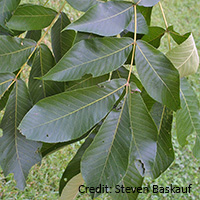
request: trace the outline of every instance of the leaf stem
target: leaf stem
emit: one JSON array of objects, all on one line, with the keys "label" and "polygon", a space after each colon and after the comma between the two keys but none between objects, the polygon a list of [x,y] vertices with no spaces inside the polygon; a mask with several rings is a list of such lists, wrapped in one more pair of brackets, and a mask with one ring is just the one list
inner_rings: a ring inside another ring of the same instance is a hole
[{"label": "leaf stem", "polygon": [[129,85],[131,75],[132,71],[134,58],[136,46],[137,31],[137,7],[136,6],[138,5],[134,5],[134,9],[135,21],[134,36],[133,50],[132,55],[131,62],[130,66],[129,73],[127,81],[127,85]]},{"label": "leaf stem", "polygon": [[29,60],[33,55],[37,49],[38,47],[41,43],[51,28],[57,20],[64,7],[67,2],[65,1],[64,3],[58,12],[56,16],[48,27],[43,35],[37,43],[33,50],[29,56],[27,60],[22,66],[18,73],[17,74],[14,79],[4,92],[2,94],[0,97],[2,97],[5,93],[16,81],[19,75],[20,75],[24,68],[27,64]]},{"label": "leaf stem", "polygon": [[166,31],[168,36],[168,40],[169,50],[171,50],[171,43],[170,38],[170,34],[168,30],[168,25],[164,11],[163,7],[162,6],[161,2],[159,2],[159,6],[161,10],[164,21],[166,27]]}]

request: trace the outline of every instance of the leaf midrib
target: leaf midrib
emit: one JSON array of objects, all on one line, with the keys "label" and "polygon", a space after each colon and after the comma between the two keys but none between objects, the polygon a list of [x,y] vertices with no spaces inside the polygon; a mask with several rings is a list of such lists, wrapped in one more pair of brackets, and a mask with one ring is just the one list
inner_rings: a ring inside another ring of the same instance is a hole
[{"label": "leaf midrib", "polygon": [[62,116],[49,121],[44,123],[37,126],[32,127],[29,129],[22,130],[24,131],[36,128],[43,126],[47,124],[49,124],[53,122],[64,118],[77,112],[94,104],[104,99],[113,94],[125,86],[127,84],[125,84],[123,85],[110,93],[102,97],[101,98],[94,101],[78,109],[66,114]]}]

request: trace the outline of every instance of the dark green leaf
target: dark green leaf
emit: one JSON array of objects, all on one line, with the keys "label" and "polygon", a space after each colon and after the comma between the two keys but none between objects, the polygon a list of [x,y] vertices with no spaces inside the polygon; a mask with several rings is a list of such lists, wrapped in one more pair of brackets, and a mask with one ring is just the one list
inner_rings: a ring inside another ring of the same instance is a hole
[{"label": "dark green leaf", "polygon": [[137,5],[147,7],[151,7],[158,3],[160,0],[134,0],[134,1]]},{"label": "dark green leaf", "polygon": [[72,29],[78,31],[87,32],[96,34],[104,36],[113,36],[118,34],[122,32],[129,24],[131,22],[133,13],[134,13],[133,4],[128,2],[114,2],[110,1],[105,3],[99,4],[93,7],[89,10],[79,19],[65,28],[64,30],[68,29]]},{"label": "dark green leaf", "polygon": [[160,27],[149,27],[149,33],[143,36],[142,39],[143,40],[147,42],[156,48],[158,48],[160,45],[161,38],[163,37],[165,33],[165,29],[164,29]]},{"label": "dark green leaf", "polygon": [[[121,110],[112,110],[105,120],[95,138],[91,145],[88,148],[84,154],[81,163],[81,169],[82,175],[85,181],[87,186],[92,187],[97,187],[101,185],[107,185],[108,188],[113,187],[120,181],[125,174],[127,169],[128,164],[131,135],[129,115],[128,107],[125,99]],[[96,191],[92,196],[95,197],[99,195]]]},{"label": "dark green leaf", "polygon": [[157,126],[159,135],[157,145],[157,151],[153,169],[151,173],[152,178],[156,178],[166,170],[174,160],[174,153],[172,143],[171,132],[173,116],[173,112],[166,108],[166,106],[162,106],[161,104],[157,103],[155,103],[151,111],[151,114]]},{"label": "dark green leaf", "polygon": [[150,26],[151,20],[152,8],[154,7],[148,7],[138,6],[138,8],[144,17],[146,21],[148,26]]},{"label": "dark green leaf", "polygon": [[23,4],[25,5],[20,5],[14,13],[14,14],[11,18],[7,23],[8,28],[21,31],[32,30],[40,30],[50,25],[51,21],[55,18],[56,14],[56,11],[52,10],[53,9],[47,8],[39,5]]},{"label": "dark green leaf", "polygon": [[126,81],[123,79],[118,79],[103,83],[92,87],[63,93],[46,98],[38,102],[27,114],[20,125],[20,129],[23,134],[29,139],[51,143],[69,141],[80,137],[89,130],[97,123],[106,116],[106,115],[112,108],[115,103],[119,98],[123,91],[124,86]]},{"label": "dark green leaf", "polygon": [[77,32],[76,37],[74,43],[74,44],[80,42],[82,40],[91,39],[99,37],[100,39],[101,36],[94,34],[91,33]]},{"label": "dark green leaf", "polygon": [[120,67],[126,60],[132,48],[133,39],[129,38],[97,38],[91,39],[81,41],[73,46],[63,57],[54,68],[47,73],[43,78],[43,80],[67,81],[76,80],[81,79],[83,75],[87,74],[91,74],[95,77],[106,74]]},{"label": "dark green leaf", "polygon": [[12,15],[12,12],[16,9],[20,2],[20,0],[1,0],[0,3],[0,25],[4,26],[7,21],[9,20]]},{"label": "dark green leaf", "polygon": [[27,140],[24,136],[22,136],[17,128],[19,124],[23,117],[32,106],[28,92],[25,83],[21,80],[17,80],[14,88],[10,95],[6,108],[4,116],[1,123],[1,127],[3,130],[3,137],[0,138],[0,163],[6,177],[10,173],[14,173],[14,177],[17,183],[17,187],[20,189],[24,189],[25,185],[25,181],[29,171],[32,166],[40,161],[41,157],[38,152],[41,146],[39,143]]},{"label": "dark green leaf", "polygon": [[133,89],[133,86],[131,86],[131,90],[129,96],[128,102],[129,108],[129,112],[131,123],[132,137],[133,137],[132,141],[132,145],[130,157],[131,163],[134,159],[135,166],[138,163],[140,163],[142,167],[139,167],[143,170],[140,170],[141,175],[145,174],[151,171],[153,167],[154,162],[156,155],[157,146],[158,132],[157,128],[140,94],[137,90]]},{"label": "dark green leaf", "polygon": [[169,26],[171,27],[168,27],[168,30],[170,34],[176,43],[180,45],[182,43],[191,35],[191,32],[187,33],[183,35],[181,35],[175,31],[174,32],[173,26]]},{"label": "dark green leaf", "polygon": [[[120,185],[119,186],[111,191],[112,193],[110,194],[111,196],[114,200],[136,200],[138,196],[137,187],[138,189],[143,186],[142,185],[143,183],[144,177],[141,176],[138,170],[135,166],[135,164],[133,160],[129,165],[125,176],[124,176],[122,181],[116,185]],[[128,187],[132,188],[131,189],[130,192],[122,192],[121,186],[129,188]],[[141,190],[140,191],[141,193]]]},{"label": "dark green leaf", "polygon": [[[146,21],[144,17],[140,12],[138,8],[137,10],[137,33],[140,34],[147,34],[148,32],[148,27]],[[133,13],[132,17],[132,21],[131,21],[126,29],[126,30],[130,32],[134,32],[135,26],[135,16]]]},{"label": "dark green leaf", "polygon": [[182,108],[178,111],[177,112],[176,116],[177,136],[179,142],[181,146],[183,146],[187,144],[186,138],[195,131],[196,137],[196,143],[193,149],[193,153],[195,157],[199,159],[200,157],[200,149],[199,145],[200,141],[200,117],[199,102],[196,95],[191,86],[188,82],[187,79],[183,78],[182,80],[181,78],[181,106]]},{"label": "dark green leaf", "polygon": [[33,40],[37,42],[41,37],[41,30],[34,30],[32,31],[28,31],[25,37],[26,38],[32,39]]},{"label": "dark green leaf", "polygon": [[90,75],[86,75],[80,80],[68,82],[66,84],[66,91],[73,90],[81,88],[88,87],[99,84],[99,83],[104,82],[107,80],[108,80],[109,76],[108,74],[94,78]]},{"label": "dark green leaf", "polygon": [[165,105],[171,109],[175,111],[180,108],[179,82],[179,74],[177,70],[166,56],[162,53],[146,42],[141,40],[137,41],[136,54],[136,67],[142,83],[149,95],[157,101]]},{"label": "dark green leaf", "polygon": [[49,96],[60,93],[64,91],[64,85],[65,84],[52,81],[48,81],[40,80],[35,79],[35,77],[40,77],[44,75],[55,65],[55,61],[50,50],[49,49],[46,45],[42,44],[36,54],[33,61],[32,68],[30,73],[29,82],[29,88],[30,94],[34,104],[41,99],[46,97]]},{"label": "dark green leaf", "polygon": [[74,157],[73,158],[69,163],[62,176],[60,180],[59,189],[59,193],[61,196],[62,191],[68,182],[75,176],[80,173],[80,167],[81,159],[85,151],[89,146],[92,142],[95,136],[95,133],[91,133],[84,143],[81,146]]},{"label": "dark green leaf", "polygon": [[35,45],[35,42],[29,39],[13,38],[9,36],[0,36],[0,73],[11,72],[13,72],[19,69],[27,60],[33,49]]},{"label": "dark green leaf", "polygon": [[75,31],[70,30],[64,31],[62,33],[63,28],[70,24],[71,23],[66,14],[62,12],[54,25],[51,30],[51,35],[52,47],[55,57],[57,63],[63,56],[72,46],[76,35]]}]

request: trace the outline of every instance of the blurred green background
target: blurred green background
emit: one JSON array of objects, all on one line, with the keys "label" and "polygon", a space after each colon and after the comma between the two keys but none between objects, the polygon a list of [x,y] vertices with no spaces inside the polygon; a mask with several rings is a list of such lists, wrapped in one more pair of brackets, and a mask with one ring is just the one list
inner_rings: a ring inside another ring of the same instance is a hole
[{"label": "blurred green background", "polygon": [[[32,168],[28,177],[27,186],[24,191],[20,191],[14,187],[16,184],[12,174],[5,178],[0,167],[0,199],[7,200],[29,200],[27,199],[36,200],[53,200],[58,199],[58,191],[59,181],[67,165],[75,154],[81,142],[70,145],[43,159],[41,165],[37,165]],[[200,198],[200,161],[197,161],[193,156],[191,150],[196,136],[192,135],[188,138],[188,145],[183,148],[181,148],[177,142],[175,130],[173,132],[173,142],[176,159],[167,171],[154,181],[147,177],[143,186],[151,186],[154,184],[165,187],[171,184],[175,186],[181,186],[185,187],[192,183],[192,192],[189,194],[166,194],[158,195],[149,193],[140,195],[138,199],[151,199],[155,200],[159,199],[164,200],[172,199],[179,200],[186,199],[195,200]],[[186,32],[192,32],[194,36],[199,54],[200,52],[200,0],[161,0],[167,19],[169,25],[174,25],[174,30],[183,34]],[[64,2],[64,0],[49,0],[45,1],[39,0],[22,0],[21,3],[31,3],[45,5],[56,10],[60,8]],[[152,26],[156,25],[165,27],[161,13],[158,4],[153,8],[152,21]],[[198,73],[189,77],[191,84],[197,92],[198,97],[200,97],[200,69]],[[67,4],[64,10],[72,21],[76,20],[82,13],[76,11]],[[168,48],[166,37],[162,39],[160,50],[166,52]],[[89,200],[90,198],[88,194],[85,194],[77,197],[77,199],[82,200]],[[112,199],[105,195],[103,195],[96,199]],[[48,35],[44,42],[50,46],[49,36]],[[0,112],[0,119],[2,114]]]}]

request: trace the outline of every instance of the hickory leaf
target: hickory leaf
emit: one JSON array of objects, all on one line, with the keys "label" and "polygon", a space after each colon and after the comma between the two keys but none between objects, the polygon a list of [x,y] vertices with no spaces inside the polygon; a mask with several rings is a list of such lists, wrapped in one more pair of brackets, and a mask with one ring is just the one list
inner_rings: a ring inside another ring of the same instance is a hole
[{"label": "hickory leaf", "polygon": [[126,60],[132,48],[133,39],[129,38],[96,38],[94,39],[90,39],[81,41],[73,46],[63,57],[56,65],[56,66],[47,73],[42,79],[44,80],[65,81],[69,81],[81,79],[82,76],[86,74],[91,74],[95,77],[106,74],[120,67]]},{"label": "hickory leaf", "polygon": [[[125,84],[125,79],[119,79],[117,80],[113,80],[109,82],[102,83],[98,85],[83,89],[72,91],[66,92],[46,98],[38,102],[27,114],[23,119],[19,127],[20,131],[29,139],[37,141],[41,141],[50,143],[61,142],[72,140],[80,137],[89,130],[102,119],[106,116],[106,115],[112,108],[121,95]],[[76,126],[78,122],[79,126]]]},{"label": "hickory leaf", "polygon": [[135,57],[137,71],[144,87],[150,96],[162,104],[175,111],[180,108],[179,81],[179,74],[177,70],[166,56],[162,53],[146,42],[141,40],[137,41],[136,54],[136,59]]},{"label": "hickory leaf", "polygon": [[22,190],[25,186],[25,182],[29,171],[32,166],[37,163],[41,160],[41,155],[40,157],[39,150],[42,145],[34,141],[27,140],[24,136],[22,136],[17,128],[23,117],[28,111],[32,106],[32,105],[27,88],[25,84],[22,80],[17,80],[12,92],[11,93],[8,100],[4,116],[1,122],[0,128],[2,128],[3,132],[3,137],[0,137],[0,164],[6,177],[10,173],[14,173],[14,177],[17,183],[17,187]]}]

